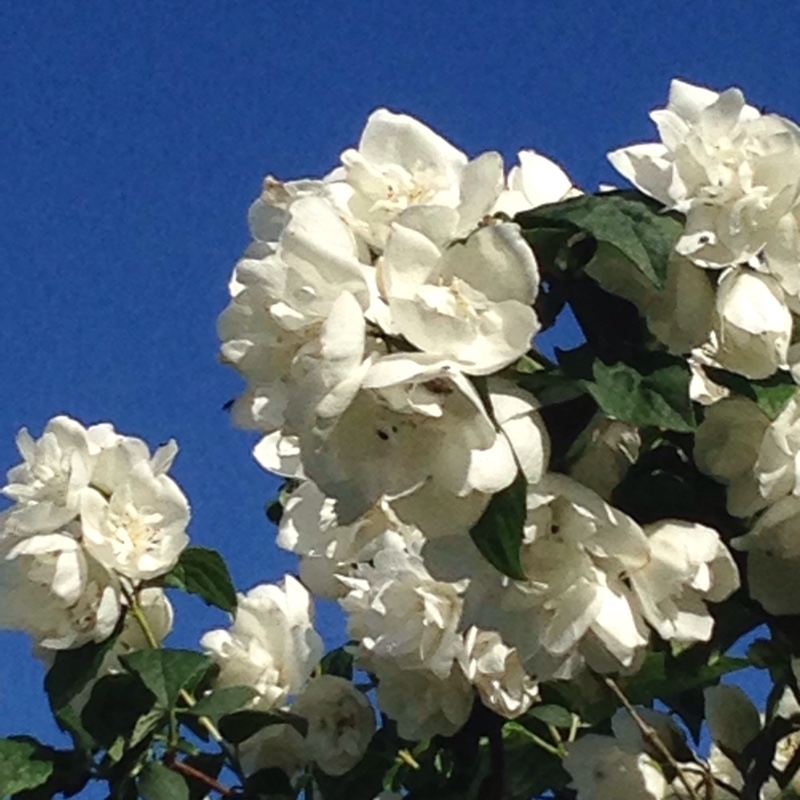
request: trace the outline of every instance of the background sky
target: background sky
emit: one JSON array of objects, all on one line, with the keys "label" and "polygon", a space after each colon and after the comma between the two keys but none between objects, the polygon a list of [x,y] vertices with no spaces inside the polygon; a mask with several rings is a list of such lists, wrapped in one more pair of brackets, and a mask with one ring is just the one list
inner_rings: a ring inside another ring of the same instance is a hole
[{"label": "background sky", "polygon": [[[761,3],[728,0],[505,2],[434,0],[309,2],[305,0],[102,0],[0,0],[0,361],[4,380],[0,394],[0,474],[19,461],[13,436],[24,425],[37,437],[50,417],[64,412],[88,424],[106,420],[154,445],[175,436],[182,450],[173,472],[193,503],[192,541],[222,550],[240,589],[281,577],[295,562],[277,549],[263,509],[278,485],[249,456],[255,437],[232,428],[222,406],[243,388],[237,375],[216,362],[215,320],[226,304],[228,274],[247,241],[246,212],[267,172],[283,179],[322,175],[336,165],[340,151],[356,144],[368,114],[379,105],[420,117],[470,155],[496,148],[511,162],[520,148],[533,147],[559,161],[585,190],[615,179],[604,154],[627,143],[654,138],[647,111],[665,104],[672,76],[720,89],[737,84],[753,104],[800,120],[798,53],[800,6],[790,0]],[[58,742],[41,687],[44,671],[31,657],[25,636],[0,632],[0,735],[27,732]],[[194,600],[179,605],[175,646],[194,646],[202,632],[227,620]],[[319,614],[332,645],[343,633],[331,608]]]}]

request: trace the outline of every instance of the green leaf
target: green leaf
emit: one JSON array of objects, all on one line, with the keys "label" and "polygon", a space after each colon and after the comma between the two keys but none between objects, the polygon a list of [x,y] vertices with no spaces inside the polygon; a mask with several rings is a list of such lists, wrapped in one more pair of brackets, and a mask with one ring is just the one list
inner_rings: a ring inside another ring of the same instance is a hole
[{"label": "green leaf", "polygon": [[176,772],[170,769],[159,761],[151,761],[146,764],[138,779],[138,792],[144,800],[189,800],[189,788],[184,778]]},{"label": "green leaf", "polygon": [[526,236],[536,247],[543,248],[552,256],[558,242],[557,232],[559,228],[575,233],[583,233],[599,244],[613,248],[629,260],[658,288],[662,288],[666,280],[668,265],[678,239],[683,233],[684,225],[682,217],[675,213],[667,213],[660,204],[635,191],[619,191],[593,195],[586,195],[553,204],[542,206],[519,215],[515,219],[521,226]]},{"label": "green leaf", "polygon": [[543,704],[534,706],[527,715],[553,727],[564,729],[569,729],[573,723],[573,716],[568,710],[561,706],[552,704]]},{"label": "green leaf", "polygon": [[118,742],[131,747],[141,742],[165,720],[164,709],[154,709],[156,698],[137,675],[116,674],[106,676],[97,681],[81,714],[81,723],[97,744],[106,749],[110,749]]},{"label": "green leaf", "polygon": [[212,665],[212,660],[207,656],[193,651],[173,649],[161,649],[157,650],[139,650],[119,658],[129,672],[139,675],[143,683],[155,696],[160,707],[168,710],[175,707],[181,690],[192,691]]},{"label": "green leaf", "polygon": [[527,580],[520,559],[520,549],[523,538],[523,528],[526,517],[527,480],[520,472],[512,484],[493,496],[482,516],[470,531],[470,536],[481,553],[496,569],[516,580]]},{"label": "green leaf", "polygon": [[244,797],[268,800],[294,800],[296,794],[286,773],[278,767],[261,769],[249,776],[246,780],[244,786]]},{"label": "green leaf", "polygon": [[561,766],[561,759],[542,749],[535,741],[531,732],[517,722],[507,722],[503,727],[502,732],[505,756],[508,800],[528,800],[543,793],[548,789],[563,788],[569,781],[569,777]]},{"label": "green leaf", "polygon": [[252,687],[244,686],[230,686],[216,689],[210,694],[198,700],[195,705],[182,710],[183,713],[195,716],[206,716],[216,723],[221,717],[231,714],[242,709],[258,694]]},{"label": "green leaf", "polygon": [[79,648],[57,651],[54,661],[45,678],[45,688],[53,712],[57,715],[95,678],[106,655],[116,642],[117,635],[113,635],[101,643],[89,643]]},{"label": "green leaf", "polygon": [[353,674],[353,653],[347,649],[347,644],[334,650],[325,655],[320,663],[321,674],[338,676],[348,680],[352,680]]},{"label": "green leaf", "polygon": [[713,381],[730,389],[735,393],[755,402],[766,416],[773,420],[781,413],[788,403],[797,393],[797,386],[789,372],[778,372],[767,378],[759,380],[752,380],[738,374],[721,369],[709,367],[704,367],[707,374]]},{"label": "green leaf", "polygon": [[309,724],[305,718],[288,712],[278,711],[266,712],[249,710],[245,710],[222,716],[219,721],[219,731],[226,740],[233,744],[239,744],[267,726],[282,724],[288,724],[295,728],[301,735],[306,736]]},{"label": "green leaf", "polygon": [[640,426],[652,426],[682,432],[690,432],[696,429],[697,422],[693,405],[689,395],[690,369],[684,359],[664,353],[654,352],[643,354],[627,363],[621,360],[609,364],[596,357],[587,365],[588,352],[585,347],[578,350],[559,353],[559,360],[567,373],[579,379],[601,408],[608,416]]},{"label": "green leaf", "polygon": [[53,772],[54,766],[46,748],[34,739],[27,737],[0,739],[0,797],[8,797],[22,791],[36,788],[45,783]]},{"label": "green leaf", "polygon": [[163,579],[164,585],[200,596],[207,604],[216,606],[233,614],[237,604],[236,591],[225,560],[216,550],[202,547],[188,547],[183,551],[177,564]]}]

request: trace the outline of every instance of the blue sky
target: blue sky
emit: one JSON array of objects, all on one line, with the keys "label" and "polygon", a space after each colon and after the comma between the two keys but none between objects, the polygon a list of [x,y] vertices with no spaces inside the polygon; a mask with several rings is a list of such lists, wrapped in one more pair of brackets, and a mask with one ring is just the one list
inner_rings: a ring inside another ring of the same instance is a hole
[{"label": "blue sky", "polygon": [[[263,508],[277,486],[249,457],[254,437],[232,429],[222,406],[242,388],[236,374],[216,364],[215,319],[226,303],[226,283],[234,261],[247,243],[246,211],[267,172],[285,179],[328,172],[344,148],[356,143],[368,113],[380,105],[420,117],[470,154],[497,148],[510,160],[521,147],[533,147],[557,159],[586,190],[615,179],[604,153],[627,143],[653,137],[647,111],[664,103],[672,76],[720,89],[738,84],[753,104],[800,119],[797,53],[800,20],[796,3],[694,0],[659,3],[511,0],[501,3],[444,0],[309,2],[305,0],[170,0],[105,0],[101,2],[26,0],[0,3],[0,335],[4,380],[0,401],[0,472],[18,462],[13,435],[25,424],[37,435],[55,413],[68,413],[87,423],[110,420],[123,432],[142,436],[153,445],[175,436],[182,448],[174,473],[193,503],[192,539],[226,554],[239,588],[279,578],[294,562],[275,548]],[[55,739],[41,688],[42,670],[28,655],[29,646],[22,635],[2,633],[0,637],[0,734],[28,732]],[[175,644],[193,646],[201,632],[225,620],[199,603],[181,602]],[[339,629],[329,609],[320,615],[333,640]]]}]

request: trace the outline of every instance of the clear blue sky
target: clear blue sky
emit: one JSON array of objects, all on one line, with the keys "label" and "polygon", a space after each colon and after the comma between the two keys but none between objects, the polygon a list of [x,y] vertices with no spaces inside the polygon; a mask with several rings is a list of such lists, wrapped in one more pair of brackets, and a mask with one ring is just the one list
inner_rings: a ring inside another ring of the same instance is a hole
[{"label": "clear blue sky", "polygon": [[[676,76],[719,89],[738,84],[753,103],[797,119],[800,113],[798,55],[800,7],[790,0],[633,2],[419,0],[318,2],[275,0],[102,0],[8,0],[0,5],[0,332],[4,382],[0,398],[0,472],[18,462],[13,435],[24,424],[37,434],[55,413],[69,413],[87,423],[106,420],[154,445],[174,435],[183,450],[174,471],[193,503],[192,539],[225,552],[239,588],[279,578],[294,562],[275,548],[263,511],[276,486],[249,457],[254,437],[232,429],[221,406],[242,388],[236,374],[216,364],[215,319],[225,305],[228,273],[248,240],[245,213],[267,171],[283,178],[322,174],[335,165],[340,151],[356,142],[368,113],[378,105],[419,116],[470,154],[497,148],[510,160],[521,147],[533,147],[557,159],[586,190],[615,179],[604,153],[623,144],[653,137],[647,111],[665,102],[670,78]],[[0,633],[0,734],[29,732],[53,739],[38,668],[22,635]],[[180,603],[176,644],[194,645],[202,631],[224,620],[197,602]],[[327,610],[322,622],[335,640],[337,623]]]}]

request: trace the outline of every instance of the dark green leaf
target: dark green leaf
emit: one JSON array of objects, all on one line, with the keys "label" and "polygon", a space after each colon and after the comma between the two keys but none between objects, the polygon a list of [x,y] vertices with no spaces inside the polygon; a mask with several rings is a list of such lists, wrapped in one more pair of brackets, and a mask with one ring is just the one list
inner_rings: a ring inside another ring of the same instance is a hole
[{"label": "dark green leaf", "polygon": [[569,729],[573,723],[573,715],[566,709],[561,706],[550,704],[543,704],[532,707],[527,715],[547,724],[555,726],[556,728]]},{"label": "dark green leaf", "polygon": [[331,651],[325,655],[320,663],[320,669],[323,674],[341,677],[348,680],[352,680],[353,674],[353,654],[344,646]]},{"label": "dark green leaf", "polygon": [[635,191],[621,191],[582,196],[542,207],[517,215],[516,220],[535,247],[546,248],[549,253],[555,252],[558,243],[557,230],[561,228],[586,235],[596,242],[612,247],[632,262],[656,287],[663,288],[670,259],[677,241],[683,232],[683,220],[678,214],[665,212],[663,206]]},{"label": "dark green leaf", "polygon": [[244,798],[262,800],[294,800],[296,794],[286,773],[278,768],[266,768],[258,771],[247,778],[244,785]]},{"label": "dark green leaf", "polygon": [[219,731],[225,739],[234,744],[244,741],[265,727],[280,724],[290,724],[303,736],[307,735],[308,724],[305,718],[288,712],[276,711],[268,712],[245,710],[226,715],[219,719]]},{"label": "dark green leaf", "polygon": [[143,683],[155,696],[160,707],[164,709],[173,709],[183,688],[191,693],[212,664],[210,657],[193,651],[173,649],[160,649],[158,650],[139,650],[119,658],[127,670],[140,676]]},{"label": "dark green leaf", "polygon": [[22,791],[39,787],[49,779],[54,769],[52,758],[48,754],[48,749],[35,740],[27,737],[0,739],[0,796],[5,798]]},{"label": "dark green leaf", "polygon": [[540,794],[549,789],[561,788],[569,782],[569,777],[562,767],[560,759],[539,747],[528,730],[517,722],[506,722],[502,731],[505,755],[507,782],[507,790],[510,800],[527,800]]},{"label": "dark green leaf", "polygon": [[144,800],[189,800],[189,788],[184,778],[179,774],[158,761],[150,761],[144,768],[138,778],[138,792]]},{"label": "dark green leaf", "polygon": [[781,413],[788,403],[797,393],[797,386],[789,372],[778,372],[768,378],[757,380],[751,380],[739,374],[716,368],[706,367],[704,368],[711,380],[730,389],[735,393],[755,402],[766,416],[773,420]]},{"label": "dark green leaf", "polygon": [[244,686],[231,686],[215,689],[211,694],[199,699],[194,706],[182,710],[184,714],[209,717],[212,721],[217,722],[220,717],[231,714],[242,709],[258,694],[252,687]]},{"label": "dark green leaf", "polygon": [[621,361],[606,363],[598,358],[593,359],[587,371],[587,350],[580,347],[580,352],[574,351],[559,354],[559,360],[567,373],[579,379],[601,408],[608,416],[640,426],[652,426],[682,432],[694,431],[697,423],[694,408],[689,395],[690,370],[684,359],[659,352],[645,353],[629,363]]},{"label": "dark green leaf", "polygon": [[156,698],[137,675],[117,674],[106,676],[97,681],[81,714],[81,723],[97,744],[106,750],[119,741],[134,747],[158,727],[164,718],[163,710],[153,709]]},{"label": "dark green leaf", "polygon": [[163,579],[164,585],[182,590],[200,596],[207,604],[214,605],[231,613],[235,611],[237,602],[235,588],[225,561],[216,550],[202,547],[188,547],[183,552],[177,564]]},{"label": "dark green leaf", "polygon": [[116,642],[117,636],[113,635],[101,643],[89,643],[79,648],[57,651],[54,661],[45,678],[45,687],[51,707],[56,715],[63,709],[95,678],[106,655]]},{"label": "dark green leaf", "polygon": [[513,483],[505,489],[493,496],[482,516],[470,531],[471,538],[483,556],[499,571],[517,580],[525,580],[526,576],[520,560],[520,549],[523,537],[523,527],[526,517],[527,480],[520,472]]}]

